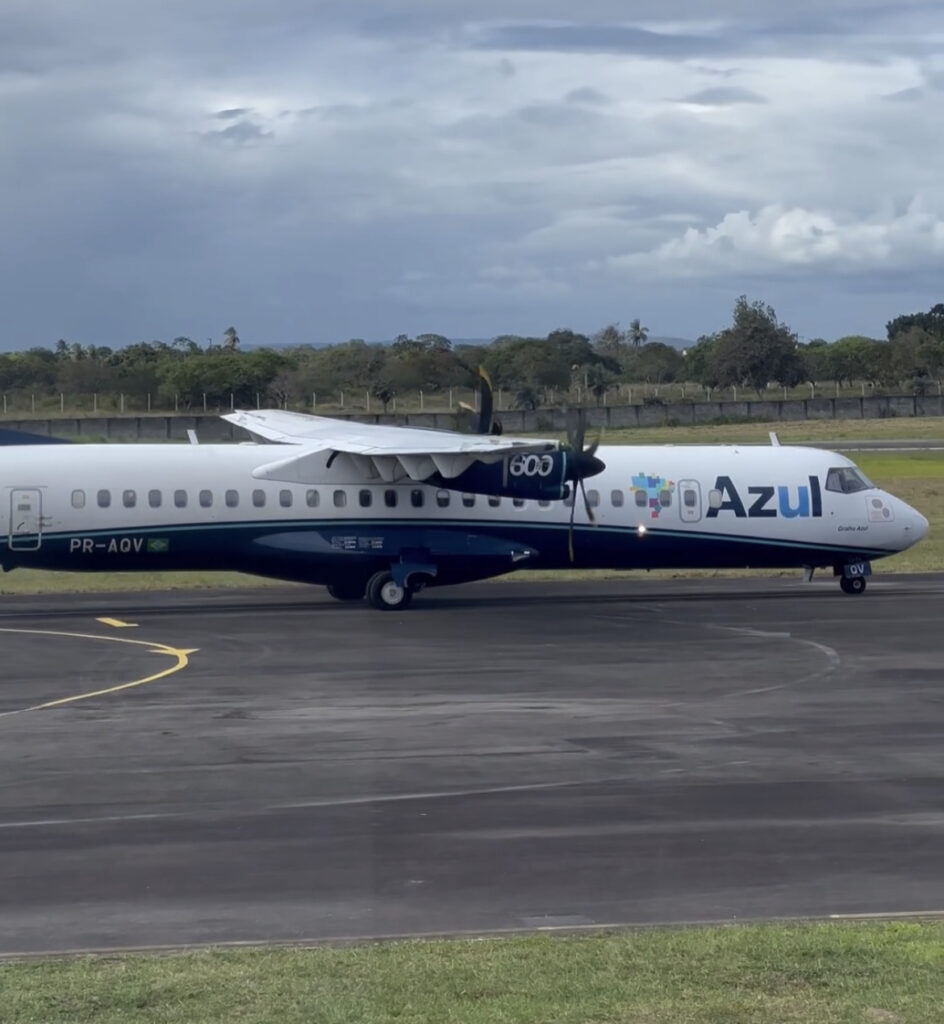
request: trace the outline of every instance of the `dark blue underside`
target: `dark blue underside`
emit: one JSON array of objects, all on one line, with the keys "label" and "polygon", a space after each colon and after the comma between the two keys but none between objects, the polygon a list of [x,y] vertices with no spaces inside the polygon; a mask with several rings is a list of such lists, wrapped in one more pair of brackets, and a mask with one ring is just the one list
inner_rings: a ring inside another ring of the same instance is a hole
[{"label": "dark blue underside", "polygon": [[[192,525],[89,532],[81,534],[44,534],[39,550],[2,550],[3,568],[28,567],[78,571],[234,570],[279,578],[324,583],[373,572],[402,559],[428,561],[439,567],[437,582],[461,582],[522,568],[786,568],[810,565],[831,566],[861,559],[875,559],[895,552],[885,549],[785,542],[651,527],[641,538],[633,528],[577,526],[574,531],[574,562],[569,559],[567,525],[508,522],[413,521],[401,524],[380,520],[309,520],[292,522]],[[91,539],[94,551],[71,550],[77,541],[87,547]],[[535,553],[526,559],[519,558],[526,550]]]}]

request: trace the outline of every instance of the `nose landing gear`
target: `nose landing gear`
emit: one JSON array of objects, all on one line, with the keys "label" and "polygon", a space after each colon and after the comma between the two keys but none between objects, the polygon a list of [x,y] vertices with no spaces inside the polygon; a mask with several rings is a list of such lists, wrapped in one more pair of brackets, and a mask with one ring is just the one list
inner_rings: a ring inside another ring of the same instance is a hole
[{"label": "nose landing gear", "polygon": [[840,577],[840,587],[845,594],[856,595],[866,592],[867,578],[871,573],[871,564],[867,561],[856,561],[834,567],[834,574]]}]

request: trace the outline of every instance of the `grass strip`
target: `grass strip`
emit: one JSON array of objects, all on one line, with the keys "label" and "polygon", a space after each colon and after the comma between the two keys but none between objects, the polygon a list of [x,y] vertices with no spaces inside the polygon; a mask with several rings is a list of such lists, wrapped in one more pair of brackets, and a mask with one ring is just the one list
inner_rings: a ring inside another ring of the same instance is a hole
[{"label": "grass strip", "polygon": [[944,923],[914,922],[826,923],[645,930],[598,935],[406,942],[338,948],[207,951],[168,955],[130,955],[0,964],[0,1018],[13,1024],[249,1024],[381,1024],[523,1024],[527,1022],[619,1024],[869,1024],[939,1024],[944,1017]]}]

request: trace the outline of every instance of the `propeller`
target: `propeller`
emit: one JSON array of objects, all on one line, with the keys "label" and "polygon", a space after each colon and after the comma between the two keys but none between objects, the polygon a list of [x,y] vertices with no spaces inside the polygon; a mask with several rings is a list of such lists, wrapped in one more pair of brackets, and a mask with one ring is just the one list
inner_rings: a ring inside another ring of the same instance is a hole
[{"label": "propeller", "polygon": [[598,474],[605,469],[605,463],[595,455],[601,441],[599,435],[589,446],[585,448],[586,422],[586,409],[580,408],[568,415],[566,453],[565,479],[573,482],[568,529],[568,545],[569,561],[574,562],[573,534],[577,492],[578,487],[582,497],[588,521],[595,526],[596,520],[584,484],[584,479]]},{"label": "propeller", "polygon": [[493,388],[490,378],[483,367],[478,367],[477,374],[480,379],[480,408],[477,413],[473,407],[464,402],[459,402],[460,408],[477,416],[477,422],[474,433],[484,435],[500,435],[502,431],[501,423],[493,418]]}]

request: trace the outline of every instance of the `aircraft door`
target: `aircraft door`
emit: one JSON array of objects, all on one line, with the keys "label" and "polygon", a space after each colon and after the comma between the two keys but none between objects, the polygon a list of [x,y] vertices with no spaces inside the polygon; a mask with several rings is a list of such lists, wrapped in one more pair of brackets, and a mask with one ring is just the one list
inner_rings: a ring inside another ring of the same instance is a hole
[{"label": "aircraft door", "polygon": [[698,522],[702,516],[702,506],[700,484],[695,480],[681,480],[678,486],[680,517],[682,522],[691,523]]},{"label": "aircraft door", "polygon": [[30,488],[13,488],[10,497],[10,519],[8,545],[10,549],[23,551],[39,549],[41,542],[42,495],[40,489]]}]

